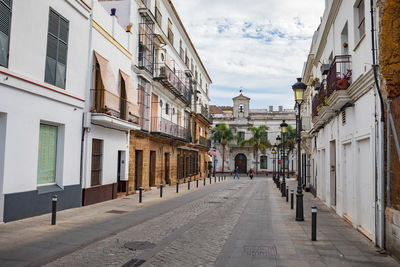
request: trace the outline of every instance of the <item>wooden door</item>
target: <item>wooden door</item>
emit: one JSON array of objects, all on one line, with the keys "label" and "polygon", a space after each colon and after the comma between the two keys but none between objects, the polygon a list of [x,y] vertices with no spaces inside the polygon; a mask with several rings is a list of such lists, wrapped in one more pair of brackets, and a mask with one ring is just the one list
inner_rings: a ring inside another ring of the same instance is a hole
[{"label": "wooden door", "polygon": [[235,158],[235,169],[237,166],[239,174],[240,173],[247,173],[247,157],[243,154],[237,154]]}]

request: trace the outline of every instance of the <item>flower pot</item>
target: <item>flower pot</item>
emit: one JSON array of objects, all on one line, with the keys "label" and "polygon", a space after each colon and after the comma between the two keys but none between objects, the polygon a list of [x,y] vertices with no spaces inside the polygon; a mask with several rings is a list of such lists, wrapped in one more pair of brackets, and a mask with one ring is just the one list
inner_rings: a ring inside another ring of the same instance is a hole
[{"label": "flower pot", "polygon": [[341,79],[337,81],[336,86],[338,89],[343,90],[347,89],[349,86],[349,81],[346,79]]}]

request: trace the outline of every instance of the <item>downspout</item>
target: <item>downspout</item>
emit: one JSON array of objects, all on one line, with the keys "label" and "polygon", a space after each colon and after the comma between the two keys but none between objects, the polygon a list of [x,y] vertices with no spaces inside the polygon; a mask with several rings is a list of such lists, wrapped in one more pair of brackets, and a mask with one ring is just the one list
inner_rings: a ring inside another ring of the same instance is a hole
[{"label": "downspout", "polygon": [[[375,82],[379,97],[381,110],[380,127],[380,138],[381,144],[380,142],[381,153],[379,154],[381,158],[381,175],[379,197],[380,201],[379,220],[379,235],[380,237],[378,241],[378,246],[383,249],[385,248],[385,211],[384,190],[385,184],[384,177],[385,173],[384,168],[384,159],[383,152],[385,148],[384,143],[384,128],[385,124],[384,109],[384,103],[381,90],[380,89],[377,73],[377,68],[375,54],[375,32],[374,21],[373,0],[370,0],[371,25],[371,32],[372,52],[372,56],[374,76]],[[376,183],[378,183],[378,175],[376,172]],[[376,208],[378,208],[378,201],[376,204]],[[374,190],[378,190],[377,186]]]},{"label": "downspout", "polygon": [[90,87],[91,80],[90,76],[92,68],[91,67],[92,42],[93,20],[93,16],[94,0],[91,0],[91,8],[89,18],[89,27],[88,58],[88,64],[89,68],[87,72],[87,84],[85,94],[85,104],[82,123],[82,131],[81,144],[80,167],[80,181],[81,189],[83,189],[83,180],[84,162],[86,158],[84,154],[87,151],[84,149],[85,143],[85,138],[86,134],[89,130],[87,123],[89,119],[86,117],[91,115],[89,113],[90,97],[90,93],[91,85]]}]

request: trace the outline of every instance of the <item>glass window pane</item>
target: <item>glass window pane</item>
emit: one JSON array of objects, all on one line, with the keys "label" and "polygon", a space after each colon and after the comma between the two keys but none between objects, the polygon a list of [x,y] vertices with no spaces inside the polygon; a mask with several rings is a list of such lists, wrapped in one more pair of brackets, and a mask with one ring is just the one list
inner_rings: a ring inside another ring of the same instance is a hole
[{"label": "glass window pane", "polygon": [[55,84],[56,86],[61,88],[65,88],[65,76],[66,68],[64,64],[58,63],[57,66],[56,78],[56,82]]},{"label": "glass window pane", "polygon": [[8,36],[1,32],[0,33],[0,65],[3,66],[7,67],[8,59],[7,61],[8,53],[8,46],[9,42],[8,40]]},{"label": "glass window pane", "polygon": [[49,57],[46,57],[45,77],[45,82],[55,85],[55,81],[56,65],[56,61],[53,59]]},{"label": "glass window pane", "polygon": [[50,10],[49,17],[49,25],[48,29],[49,33],[53,34],[54,36],[58,36],[59,26],[59,16],[52,10]]},{"label": "glass window pane", "polygon": [[43,184],[54,183],[56,176],[56,169],[57,149],[58,127],[44,124],[41,124],[40,127],[39,146],[38,167],[38,175],[37,184]]}]

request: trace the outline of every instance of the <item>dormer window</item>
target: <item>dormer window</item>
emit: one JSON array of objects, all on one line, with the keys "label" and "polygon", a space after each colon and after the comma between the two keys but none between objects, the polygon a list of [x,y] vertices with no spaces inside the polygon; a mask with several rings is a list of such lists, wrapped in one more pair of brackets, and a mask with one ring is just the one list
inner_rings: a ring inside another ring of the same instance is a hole
[{"label": "dormer window", "polygon": [[240,106],[239,104],[239,112],[243,113],[244,111],[242,103]]}]

